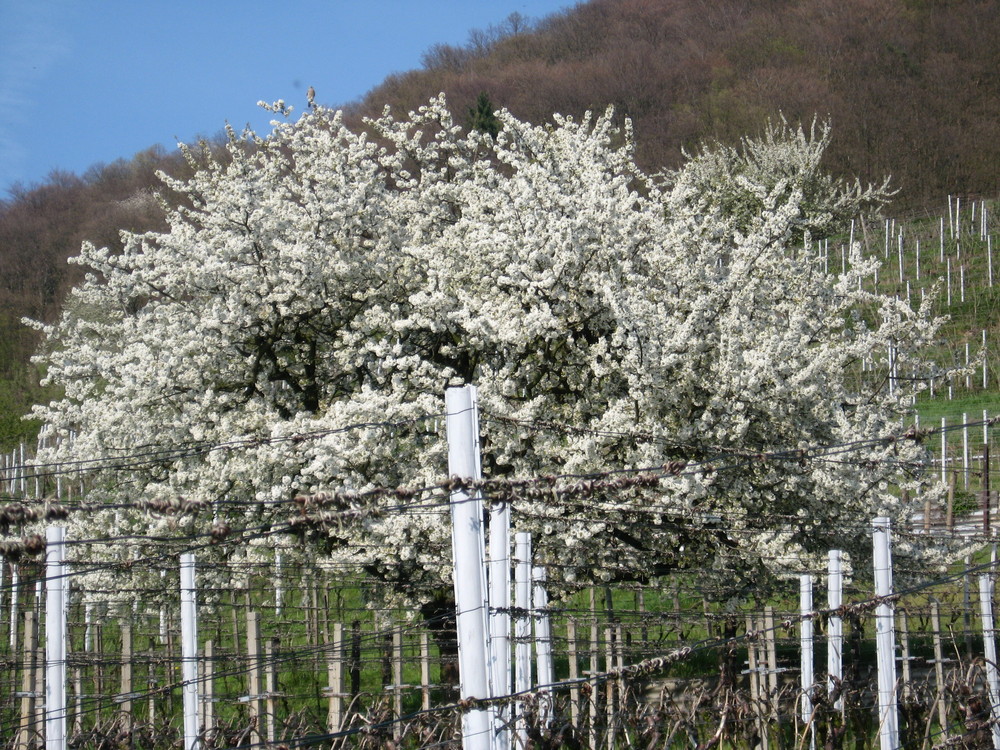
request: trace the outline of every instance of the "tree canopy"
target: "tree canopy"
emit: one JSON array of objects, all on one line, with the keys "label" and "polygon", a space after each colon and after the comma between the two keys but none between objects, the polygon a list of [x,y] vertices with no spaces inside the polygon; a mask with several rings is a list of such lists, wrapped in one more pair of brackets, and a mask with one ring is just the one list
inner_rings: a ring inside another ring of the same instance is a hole
[{"label": "tree canopy", "polygon": [[[635,166],[630,131],[616,127],[612,112],[536,126],[499,111],[497,137],[455,124],[440,97],[401,119],[388,112],[351,131],[337,112],[318,107],[293,120],[281,102],[272,107],[280,119],[269,137],[231,131],[225,159],[186,149],[195,174],[185,181],[162,177],[184,205],[169,212],[167,231],[125,235],[122,253],[86,243],[76,261],[89,270],[56,324],[41,327],[47,343],[37,360],[65,396],[34,409],[48,441],[40,462],[91,461],[90,499],[110,504],[139,498],[213,509],[200,515],[109,509],[74,518],[79,534],[206,531],[209,525],[258,529],[288,518],[294,497],[330,493],[357,515],[301,527],[302,553],[356,564],[419,600],[449,582],[447,506],[443,492],[416,514],[398,513],[399,495],[373,489],[428,486],[445,479],[447,446],[434,430],[447,386],[475,382],[483,409],[484,475],[500,479],[555,478],[522,492],[507,484],[516,529],[534,531],[537,554],[559,564],[563,583],[635,578],[691,566],[716,571],[735,595],[836,546],[863,557],[869,544],[857,529],[877,513],[901,519],[909,512],[895,486],[922,504],[921,445],[898,437],[917,383],[901,380],[890,390],[859,376],[862,359],[883,376],[890,350],[900,366],[923,368],[920,351],[936,329],[925,313],[864,289],[873,265],[853,250],[850,270],[830,276],[808,246],[809,236],[885,199],[885,191],[827,180],[819,167],[827,133],[780,125],[732,150],[709,146],[676,171],[650,177]],[[224,554],[249,561],[271,554],[266,534]]]}]

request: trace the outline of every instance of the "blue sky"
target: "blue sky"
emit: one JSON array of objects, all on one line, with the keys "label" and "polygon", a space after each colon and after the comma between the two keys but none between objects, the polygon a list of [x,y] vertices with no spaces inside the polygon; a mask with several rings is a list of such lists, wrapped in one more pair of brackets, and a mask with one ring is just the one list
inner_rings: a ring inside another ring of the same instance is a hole
[{"label": "blue sky", "polygon": [[90,166],[129,156],[157,143],[173,149],[177,142],[217,134],[227,122],[267,132],[270,116],[256,106],[258,101],[282,99],[304,107],[306,87],[315,86],[318,102],[333,107],[357,99],[392,73],[419,68],[421,54],[436,43],[465,44],[472,29],[485,29],[515,12],[535,20],[576,5],[573,0],[244,0],[0,0],[0,199],[15,182],[27,185],[43,181],[53,169],[82,173]]}]

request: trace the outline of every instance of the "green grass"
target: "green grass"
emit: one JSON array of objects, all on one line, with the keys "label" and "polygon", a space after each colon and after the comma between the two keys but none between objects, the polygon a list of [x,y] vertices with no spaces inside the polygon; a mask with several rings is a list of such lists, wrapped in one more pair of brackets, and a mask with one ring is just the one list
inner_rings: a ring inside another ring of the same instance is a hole
[{"label": "green grass", "polygon": [[990,418],[1000,415],[1000,392],[988,390],[975,393],[963,393],[950,400],[944,395],[938,394],[933,400],[927,394],[917,400],[917,408],[921,424],[928,427],[939,426],[942,418],[946,419],[948,425],[962,424],[964,414],[970,422],[982,421],[984,409]]}]

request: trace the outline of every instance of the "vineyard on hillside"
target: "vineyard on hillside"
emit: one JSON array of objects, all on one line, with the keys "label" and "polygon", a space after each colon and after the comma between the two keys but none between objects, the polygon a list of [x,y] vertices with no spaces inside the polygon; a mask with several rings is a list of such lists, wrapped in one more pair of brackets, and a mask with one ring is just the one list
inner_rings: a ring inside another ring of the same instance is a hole
[{"label": "vineyard on hillside", "polygon": [[[957,377],[928,379],[928,390],[921,399],[921,407],[936,415],[951,408],[945,405],[935,407],[926,402],[942,399],[948,401],[996,390],[997,346],[992,344],[998,333],[1000,262],[995,256],[996,222],[992,214],[995,205],[992,201],[948,196],[947,211],[938,216],[928,215],[903,219],[886,219],[882,225],[866,226],[854,238],[864,243],[867,252],[879,258],[883,266],[871,280],[873,287],[906,300],[915,307],[930,297],[935,314],[947,317],[936,356],[941,368],[968,368],[969,372]],[[824,265],[834,274],[844,261],[842,245],[834,251],[823,245]],[[899,373],[900,377],[913,377],[912,373]]]}]

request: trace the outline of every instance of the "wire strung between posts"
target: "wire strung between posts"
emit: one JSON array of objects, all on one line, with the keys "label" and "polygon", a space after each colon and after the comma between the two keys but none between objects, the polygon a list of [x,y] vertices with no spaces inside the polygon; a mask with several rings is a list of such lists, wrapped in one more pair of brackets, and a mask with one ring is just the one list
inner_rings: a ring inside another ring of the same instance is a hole
[{"label": "wire strung between posts", "polygon": [[[281,436],[259,436],[240,438],[222,442],[196,442],[182,443],[176,446],[127,453],[124,448],[119,456],[87,459],[72,459],[48,462],[27,462],[4,467],[8,472],[34,470],[33,474],[23,474],[23,479],[48,478],[59,476],[73,476],[88,472],[108,470],[123,470],[158,465],[166,462],[207,455],[214,452],[302,442],[364,429],[380,428],[392,430],[415,425],[423,422],[443,419],[446,415],[442,413],[426,415],[397,421],[377,421],[356,423],[339,427]],[[155,443],[135,447],[139,449],[155,446]],[[50,469],[43,473],[37,469]]]},{"label": "wire strung between posts", "polygon": [[[702,461],[674,460],[661,467],[648,467],[640,469],[620,469],[586,474],[545,476],[519,480],[497,478],[481,480],[477,485],[457,484],[455,479],[422,488],[380,487],[361,492],[322,492],[295,498],[304,506],[351,505],[392,495],[401,500],[412,498],[424,493],[450,492],[456,489],[478,489],[486,493],[496,493],[513,497],[515,488],[530,492],[532,485],[545,485],[564,496],[576,493],[592,494],[596,488],[611,491],[624,489],[629,483],[608,484],[603,487],[594,483],[601,479],[606,480],[614,475],[638,475],[630,482],[635,485],[653,484],[653,477],[679,476],[737,470],[755,462],[783,462],[792,461],[802,464],[811,461],[832,460],[825,457],[879,444],[891,444],[903,439],[919,441],[944,429],[960,429],[961,426],[918,429],[912,425],[904,432],[880,438],[846,442],[819,447],[758,453],[733,450]],[[277,506],[284,501],[193,501],[179,497],[103,505],[99,503],[80,503],[70,506],[48,500],[37,501],[50,505],[43,512],[45,520],[62,520],[64,513],[102,509],[129,509],[169,514],[187,514],[218,507],[222,504]],[[332,430],[268,439],[255,438],[204,447],[204,452],[229,447],[261,444],[265,442],[294,441],[373,426],[398,426],[436,417],[430,416],[396,423],[365,423]],[[26,500],[0,508],[0,526],[41,520],[43,516],[36,511],[24,508]],[[591,483],[552,489],[554,481],[572,479]],[[968,423],[974,425],[993,424],[998,418]],[[925,468],[923,464],[908,464],[899,461],[900,467]],[[356,511],[359,515],[380,512],[370,508]],[[735,458],[740,460],[728,463],[719,463]],[[554,423],[538,423],[548,427]]]},{"label": "wire strung between posts", "polygon": [[[14,472],[45,468],[53,471],[27,474],[24,479],[60,476],[71,476],[90,471],[105,470],[122,470],[160,464],[166,461],[202,456],[216,451],[252,448],[289,442],[295,443],[322,438],[331,435],[371,428],[396,429],[424,422],[442,419],[446,414],[433,414],[398,421],[366,422],[327,429],[282,436],[240,438],[220,443],[194,442],[173,447],[91,459],[74,459],[56,462],[15,464],[5,469]],[[730,447],[707,447],[721,458],[791,459],[798,460],[806,454],[846,448],[890,443],[905,439],[919,440],[945,432],[1000,423],[999,417],[944,427],[921,427],[911,426],[900,432],[881,437],[817,446],[811,448],[776,450],[767,452],[745,451]],[[562,434],[581,434],[602,437],[626,438],[633,442],[659,442],[685,449],[693,448],[650,433],[599,430],[545,420],[526,420],[485,412],[483,421],[492,421]],[[697,465],[705,462],[685,461],[690,465]]]}]

